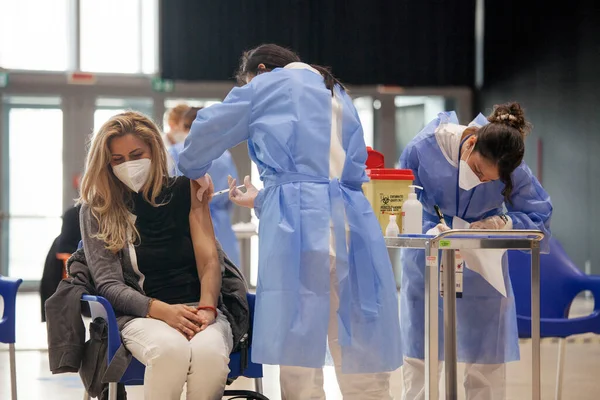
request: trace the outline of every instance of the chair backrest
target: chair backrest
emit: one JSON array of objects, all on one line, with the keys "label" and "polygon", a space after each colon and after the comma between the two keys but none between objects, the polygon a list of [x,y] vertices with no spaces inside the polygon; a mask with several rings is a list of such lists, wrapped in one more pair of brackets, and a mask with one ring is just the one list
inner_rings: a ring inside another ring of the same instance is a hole
[{"label": "chair backrest", "polygon": [[[235,352],[230,355],[230,369],[229,378],[236,378],[240,376],[244,376],[248,378],[263,378],[263,370],[261,364],[252,363],[252,336],[250,333],[250,346],[248,351],[246,363],[242,362],[242,352]],[[256,295],[251,293],[247,293],[247,300],[249,305],[250,317],[250,332],[251,334],[253,321]],[[245,369],[243,366],[245,363]]]},{"label": "chair backrest", "polygon": [[250,317],[251,323],[254,319],[254,315],[255,303],[256,295],[252,293],[247,293],[247,300],[249,305]]},{"label": "chair backrest", "polygon": [[[550,238],[550,254],[541,254],[540,265],[540,309],[542,318],[563,318],[568,317],[570,306],[577,295],[582,289],[581,283],[586,275],[576,267],[556,238]],[[516,302],[517,316],[531,317],[531,254],[518,251],[509,251],[509,272]]]},{"label": "chair backrest", "polygon": [[18,289],[22,282],[22,279],[18,279],[0,276],[0,295],[3,299],[4,307],[2,317],[0,320],[0,342],[5,343],[15,343],[16,337],[16,296]]}]

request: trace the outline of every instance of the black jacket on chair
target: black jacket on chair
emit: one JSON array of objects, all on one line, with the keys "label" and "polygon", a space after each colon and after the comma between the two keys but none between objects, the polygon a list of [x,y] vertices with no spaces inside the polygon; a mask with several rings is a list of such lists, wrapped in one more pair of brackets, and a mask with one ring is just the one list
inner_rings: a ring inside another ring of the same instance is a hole
[{"label": "black jacket on chair", "polygon": [[[45,260],[43,273],[40,284],[41,314],[42,322],[46,322],[45,307],[45,302],[56,290],[63,276],[63,270],[64,266],[63,261],[57,259],[57,254],[62,253],[73,254],[77,249],[78,244],[81,240],[81,233],[79,223],[79,214],[81,206],[76,206],[68,209],[63,215],[62,220],[61,234],[54,240]],[[83,314],[89,316],[89,311],[86,309]]]},{"label": "black jacket on chair", "polygon": [[40,284],[41,314],[42,322],[46,322],[45,306],[45,302],[53,295],[62,279],[63,269],[64,266],[62,261],[57,258],[58,248],[60,236],[54,240],[45,260],[43,273]]},{"label": "black jacket on chair", "polygon": [[[93,397],[108,399],[107,394],[108,384],[103,382],[118,382],[128,366],[131,356],[122,345],[111,363],[111,369],[107,364],[107,348],[106,323],[101,320],[90,323],[90,333],[91,339],[86,342],[85,326],[81,316],[83,310],[81,298],[84,294],[97,295],[85,258],[83,251],[77,251],[68,262],[70,277],[61,281],[55,293],[47,300],[45,305],[47,318],[48,346],[50,369],[53,374],[79,372],[87,392]],[[126,396],[123,385],[119,385],[118,400],[125,400]],[[123,324],[133,318],[123,317]]]}]

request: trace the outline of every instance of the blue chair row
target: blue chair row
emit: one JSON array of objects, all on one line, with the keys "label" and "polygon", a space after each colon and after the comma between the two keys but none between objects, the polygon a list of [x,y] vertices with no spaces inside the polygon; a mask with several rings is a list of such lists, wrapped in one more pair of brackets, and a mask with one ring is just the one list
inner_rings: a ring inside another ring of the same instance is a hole
[{"label": "blue chair row", "polygon": [[[230,370],[229,377],[233,379],[241,376],[255,379],[255,391],[235,390],[229,390],[225,391],[224,396],[237,396],[237,398],[243,398],[261,400],[269,400],[262,393],[262,378],[263,376],[262,365],[251,362],[251,347],[249,344],[247,351],[240,351],[231,354],[229,366]],[[121,339],[114,311],[110,304],[105,298],[98,296],[84,295],[81,300],[89,303],[92,320],[96,318],[102,318],[107,322],[108,328],[108,362],[110,362],[121,344]],[[141,362],[134,358],[132,360],[119,382],[126,385],[144,385],[144,378],[145,367]],[[116,400],[117,392],[117,382],[113,382],[109,384],[109,400]],[[253,320],[255,296],[254,294],[247,294],[250,311],[251,322]]]},{"label": "blue chair row", "polygon": [[0,322],[0,342],[5,343],[9,345],[10,370],[11,388],[11,396],[12,400],[17,400],[16,372],[15,355],[16,329],[16,296],[18,289],[23,280],[0,276],[0,296],[3,300],[4,308]]},{"label": "blue chair row", "polygon": [[[600,334],[600,276],[589,276],[585,274],[573,263],[557,240],[553,238],[550,241],[550,253],[541,255],[540,266],[540,293],[541,337],[560,338],[555,398],[560,400],[562,393],[562,380],[565,351],[565,338],[574,335],[588,333]],[[516,302],[518,330],[520,338],[531,338],[531,254],[511,250],[509,254],[509,271]],[[577,295],[585,291],[589,291],[593,294],[595,302],[592,314],[584,317],[568,319],[570,308]]]}]

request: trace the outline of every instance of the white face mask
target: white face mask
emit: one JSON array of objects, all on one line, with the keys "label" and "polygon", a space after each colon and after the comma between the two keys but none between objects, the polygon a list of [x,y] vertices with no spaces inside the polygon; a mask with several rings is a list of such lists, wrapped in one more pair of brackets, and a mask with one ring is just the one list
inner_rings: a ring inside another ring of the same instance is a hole
[{"label": "white face mask", "polygon": [[187,135],[186,133],[179,131],[177,132],[173,132],[171,135],[171,137],[175,144],[183,142],[186,139]]},{"label": "white face mask", "polygon": [[[476,175],[467,162],[467,161],[471,154],[470,153],[466,160],[460,160],[459,165],[459,187],[464,190],[469,191],[482,183],[478,176]],[[469,146],[473,146],[472,144]],[[472,147],[471,152],[472,154]]]},{"label": "white face mask", "polygon": [[117,178],[133,191],[137,193],[143,187],[147,180],[150,172],[151,160],[147,158],[137,160],[129,161],[112,167],[114,173]]},{"label": "white face mask", "polygon": [[475,174],[469,165],[465,160],[461,160],[459,168],[459,187],[464,190],[469,191],[482,183],[478,176]]}]

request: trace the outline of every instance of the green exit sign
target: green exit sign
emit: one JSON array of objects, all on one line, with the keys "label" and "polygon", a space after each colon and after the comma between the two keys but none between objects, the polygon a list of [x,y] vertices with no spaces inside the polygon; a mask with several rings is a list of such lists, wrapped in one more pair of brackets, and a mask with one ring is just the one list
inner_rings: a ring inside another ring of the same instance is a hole
[{"label": "green exit sign", "polygon": [[1,72],[0,70],[0,88],[4,88],[8,86],[8,73],[6,72]]},{"label": "green exit sign", "polygon": [[167,80],[156,77],[152,79],[152,87],[154,91],[159,92],[172,92],[174,88],[174,82],[171,80]]}]

